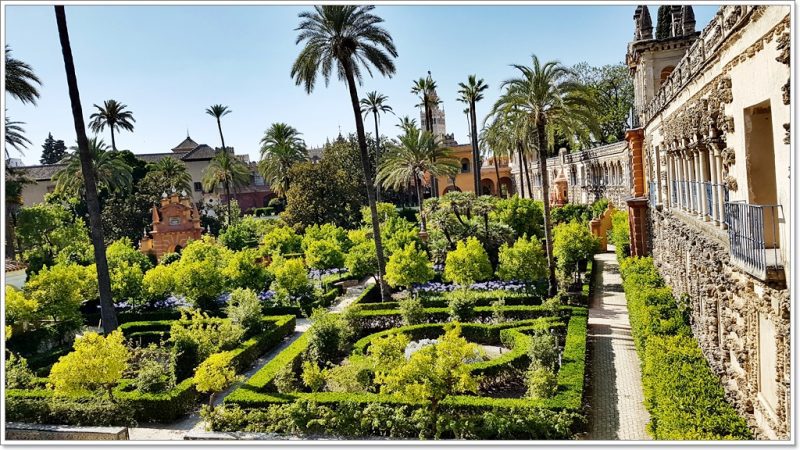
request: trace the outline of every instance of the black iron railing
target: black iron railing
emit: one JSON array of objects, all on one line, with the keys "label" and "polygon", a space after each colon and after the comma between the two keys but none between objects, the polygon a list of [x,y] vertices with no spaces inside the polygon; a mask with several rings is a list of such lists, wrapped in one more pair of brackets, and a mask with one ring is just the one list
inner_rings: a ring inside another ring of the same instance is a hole
[{"label": "black iron railing", "polygon": [[742,202],[725,202],[725,222],[727,226],[730,243],[730,254],[733,262],[750,273],[763,279],[767,276],[768,270],[783,267],[780,247],[779,222],[782,218],[782,205],[753,205]]}]

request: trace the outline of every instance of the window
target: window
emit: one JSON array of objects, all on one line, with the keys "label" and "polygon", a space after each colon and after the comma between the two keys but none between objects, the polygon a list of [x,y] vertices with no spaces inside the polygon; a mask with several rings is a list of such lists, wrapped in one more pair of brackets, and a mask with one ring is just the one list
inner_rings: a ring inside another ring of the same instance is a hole
[{"label": "window", "polygon": [[180,225],[181,221],[180,217],[174,216],[173,217],[169,217],[169,225],[173,226],[176,225]]},{"label": "window", "polygon": [[257,186],[264,186],[265,184],[264,178],[263,177],[259,175],[255,175],[254,177],[253,184]]},{"label": "window", "polygon": [[470,163],[469,159],[465,158],[461,159],[461,173],[466,173],[470,172]]},{"label": "window", "polygon": [[660,81],[659,86],[663,84],[668,78],[674,69],[674,66],[668,66],[664,68],[663,68],[660,73]]},{"label": "window", "polygon": [[197,192],[202,192],[202,183],[200,182],[194,182],[194,191]]}]

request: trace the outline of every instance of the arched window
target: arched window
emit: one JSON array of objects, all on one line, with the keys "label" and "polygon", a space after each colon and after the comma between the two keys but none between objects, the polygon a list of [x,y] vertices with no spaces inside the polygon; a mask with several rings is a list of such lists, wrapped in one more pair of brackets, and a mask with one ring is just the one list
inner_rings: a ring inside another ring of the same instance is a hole
[{"label": "arched window", "polygon": [[671,74],[675,67],[673,66],[668,66],[664,68],[663,68],[660,73],[660,81],[659,86],[663,84]]},{"label": "arched window", "polygon": [[470,172],[470,160],[466,158],[462,158],[460,162],[461,164],[461,173],[466,173]]}]

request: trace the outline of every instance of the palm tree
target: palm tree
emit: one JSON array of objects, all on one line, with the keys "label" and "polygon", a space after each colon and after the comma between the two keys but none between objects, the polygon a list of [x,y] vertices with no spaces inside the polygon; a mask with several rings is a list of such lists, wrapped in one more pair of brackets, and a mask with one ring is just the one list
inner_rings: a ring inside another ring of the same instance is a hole
[{"label": "palm tree", "polygon": [[500,186],[499,163],[499,158],[508,156],[508,145],[504,138],[502,127],[502,123],[495,122],[490,125],[484,127],[479,137],[479,145],[486,150],[487,155],[491,152],[497,181],[496,194],[498,198],[502,197]]},{"label": "palm tree", "polygon": [[384,160],[381,164],[377,177],[380,184],[388,188],[402,189],[409,185],[413,184],[417,197],[418,205],[421,212],[423,203],[422,188],[423,179],[426,173],[432,180],[440,176],[452,176],[458,173],[460,165],[457,159],[453,158],[451,150],[442,146],[436,137],[429,131],[412,127],[398,137],[398,141],[387,153]]},{"label": "palm tree", "polygon": [[98,111],[90,116],[90,120],[89,126],[93,132],[98,133],[102,131],[108,126],[111,133],[111,142],[113,151],[117,150],[115,143],[115,130],[120,130],[133,131],[134,127],[133,124],[135,120],[131,111],[126,110],[127,106],[113,99],[105,100],[103,107],[96,104],[93,105]]},{"label": "palm tree", "polygon": [[23,154],[22,149],[27,148],[27,145],[31,144],[30,140],[27,139],[24,134],[25,130],[21,126],[25,122],[12,121],[8,115],[5,116],[5,151],[6,159],[10,159],[9,146],[15,149],[18,153]]},{"label": "palm tree", "polygon": [[203,172],[203,178],[202,182],[204,190],[211,192],[220,182],[224,186],[227,202],[228,224],[230,224],[231,218],[231,186],[235,189],[242,186],[247,185],[250,181],[251,172],[247,165],[239,159],[228,150],[222,150],[217,152]]},{"label": "palm tree", "polygon": [[391,77],[396,71],[392,58],[398,55],[391,37],[381,25],[383,19],[371,13],[375,6],[339,5],[315,6],[313,12],[303,12],[299,16],[302,20],[296,30],[300,32],[295,43],[305,42],[305,46],[301,51],[292,67],[291,74],[297,85],[303,84],[308,94],[314,89],[318,71],[328,85],[334,67],[339,78],[347,83],[356,124],[356,131],[371,217],[378,265],[378,279],[383,300],[389,300],[388,289],[384,280],[385,264],[376,203],[370,175],[369,158],[356,83],[362,81],[362,69],[372,76],[370,65],[382,75]]},{"label": "palm tree", "polygon": [[223,135],[221,127],[221,118],[226,115],[232,112],[228,107],[220,104],[216,104],[206,109],[206,113],[216,118],[217,123],[222,145],[222,149],[225,150],[225,144]]},{"label": "palm tree", "polygon": [[401,129],[404,133],[413,128],[417,128],[416,119],[412,118],[408,116],[401,117],[399,122],[396,126]]},{"label": "palm tree", "polygon": [[180,189],[190,193],[192,189],[192,178],[188,171],[186,166],[183,162],[171,157],[167,156],[149,165],[150,171],[168,182],[171,189],[178,190]]},{"label": "palm tree", "polygon": [[41,82],[29,65],[24,62],[11,57],[11,48],[6,44],[5,49],[6,75],[6,91],[15,98],[23,103],[31,103],[35,105],[39,95],[38,89],[34,84],[41,85]]},{"label": "palm tree", "polygon": [[[376,161],[376,174],[380,161],[380,145],[379,122],[379,113],[393,113],[392,108],[386,104],[388,97],[375,91],[367,92],[367,96],[360,101],[361,109],[365,119],[369,112],[373,114],[375,125],[375,139]],[[380,193],[380,187],[379,184],[376,188],[376,201],[381,202]]]},{"label": "palm tree", "polygon": [[528,197],[533,198],[533,194],[528,161],[528,154],[529,148],[524,145],[527,130],[525,126],[526,123],[521,115],[520,111],[512,107],[503,107],[505,108],[494,109],[488,118],[493,121],[488,126],[490,133],[486,136],[491,140],[488,144],[497,154],[509,157],[516,151],[520,166],[520,196],[524,198],[527,189]]},{"label": "palm tree", "polygon": [[[88,141],[89,153],[91,154],[92,170],[93,177],[97,185],[102,186],[113,191],[128,191],[132,186],[132,169],[124,160],[119,152],[109,151],[105,143],[95,136]],[[69,149],[73,152],[62,160],[64,167],[60,169],[52,176],[56,184],[55,192],[78,196],[80,198],[84,197],[85,189],[79,147],[74,146]]]},{"label": "palm tree", "polygon": [[472,147],[473,163],[473,169],[474,187],[476,195],[480,195],[480,170],[481,162],[478,145],[475,104],[484,98],[484,92],[489,88],[482,78],[478,80],[474,74],[468,76],[467,83],[459,83],[459,101],[466,103],[469,107],[471,129],[470,130]]},{"label": "palm tree", "polygon": [[[421,102],[415,106],[423,108],[425,119],[425,129],[433,134],[433,107],[441,102],[436,94],[437,84],[432,78],[429,70],[427,77],[414,81],[412,86],[411,93],[419,96]],[[431,192],[434,197],[438,197],[438,180],[433,178],[431,186]]]},{"label": "palm tree", "polygon": [[300,137],[301,133],[293,127],[284,123],[273,123],[261,140],[261,160],[259,164],[259,170],[261,174],[270,184],[272,190],[285,198],[290,184],[289,170],[295,163],[303,161],[308,158],[305,142]]},{"label": "palm tree", "polygon": [[557,61],[551,61],[541,64],[537,56],[533,55],[531,67],[516,64],[512,66],[519,71],[519,76],[505,81],[500,85],[506,90],[495,105],[495,110],[509,108],[519,112],[522,118],[521,129],[525,131],[527,137],[522,144],[531,147],[538,156],[541,179],[544,209],[544,228],[549,270],[549,293],[554,296],[556,292],[555,268],[552,252],[552,242],[550,218],[549,183],[546,164],[547,158],[547,132],[549,127],[554,127],[571,136],[578,127],[594,130],[597,128],[594,113],[594,105],[584,86],[576,81],[573,73]]},{"label": "palm tree", "polygon": [[108,334],[117,328],[118,323],[111,295],[111,290],[101,218],[95,178],[92,168],[92,160],[85,131],[85,127],[69,37],[64,7],[63,5],[54,5],[60,42],[63,55],[74,124],[77,138],[82,171],[85,183],[85,194],[97,272],[101,314],[101,321],[104,333]]}]

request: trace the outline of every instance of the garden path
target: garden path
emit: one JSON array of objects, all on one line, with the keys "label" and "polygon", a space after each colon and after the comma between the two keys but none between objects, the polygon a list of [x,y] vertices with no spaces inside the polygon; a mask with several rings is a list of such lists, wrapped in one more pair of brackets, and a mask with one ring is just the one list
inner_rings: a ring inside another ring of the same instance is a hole
[{"label": "garden path", "polygon": [[651,440],[645,429],[650,417],[644,406],[640,364],[631,334],[626,300],[622,287],[622,281],[612,245],[609,252],[595,255],[594,262],[597,266],[594,293],[590,304],[588,324],[588,341],[591,356],[589,397],[590,411],[588,440]]},{"label": "garden path", "polygon": [[[195,410],[182,420],[169,424],[152,424],[148,427],[129,427],[129,440],[184,440],[188,434],[202,434],[205,430],[205,425],[199,414],[199,410]],[[224,398],[237,388],[303,334],[307,331],[311,324],[310,320],[306,318],[297,318],[294,333],[269,352],[257,359],[255,363],[246,371],[242,375],[240,380],[216,397],[214,404],[219,405],[223,402]],[[368,285],[374,284],[374,279],[370,278],[368,280],[357,285],[348,288],[335,305],[328,309],[333,313],[339,313],[355,301]]]}]

